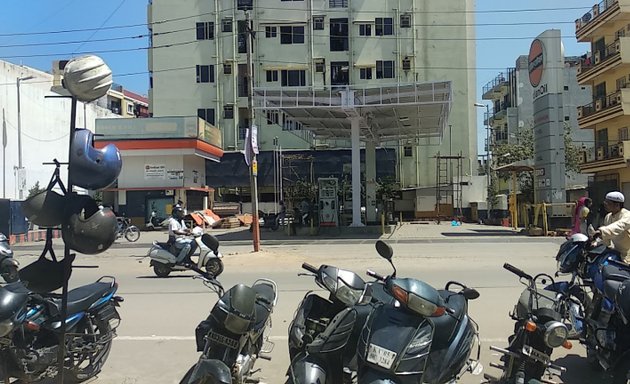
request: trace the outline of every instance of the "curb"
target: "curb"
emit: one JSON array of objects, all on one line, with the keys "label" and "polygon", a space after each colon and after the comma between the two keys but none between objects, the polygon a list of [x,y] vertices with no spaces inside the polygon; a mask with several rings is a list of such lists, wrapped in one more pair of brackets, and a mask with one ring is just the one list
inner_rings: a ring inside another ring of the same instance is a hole
[{"label": "curb", "polygon": [[[9,238],[10,244],[16,244],[33,242],[44,241],[46,240],[46,230],[36,230],[34,231],[30,231],[24,234],[10,235]],[[53,238],[61,238],[61,230],[52,230]]]}]

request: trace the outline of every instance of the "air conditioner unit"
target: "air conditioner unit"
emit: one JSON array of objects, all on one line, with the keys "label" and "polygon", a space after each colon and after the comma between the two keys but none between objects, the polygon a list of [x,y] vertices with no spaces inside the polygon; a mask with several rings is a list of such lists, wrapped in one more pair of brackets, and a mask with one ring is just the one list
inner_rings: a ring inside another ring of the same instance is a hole
[{"label": "air conditioner unit", "polygon": [[577,117],[578,119],[582,118],[583,114],[583,108],[582,106],[578,106],[577,111]]},{"label": "air conditioner unit", "polygon": [[624,146],[623,142],[620,142],[617,147],[618,149],[617,151],[619,156],[622,157],[624,157]]},{"label": "air conditioner unit", "polygon": [[611,147],[610,148],[610,156],[611,158],[615,158],[619,156],[619,146],[613,146]]},{"label": "air conditioner unit", "polygon": [[580,155],[580,159],[579,163],[582,164],[586,163],[587,161],[587,152],[581,152]]},{"label": "air conditioner unit", "polygon": [[598,160],[599,161],[604,159],[604,148],[602,147],[598,147],[600,148],[597,148],[596,156],[596,160]]},{"label": "air conditioner unit", "polygon": [[597,65],[599,64],[601,60],[600,55],[601,57],[601,53],[600,51],[596,51],[594,54],[594,64]]},{"label": "air conditioner unit", "polygon": [[582,26],[582,24],[581,19],[576,19],[575,22],[575,27],[576,31],[580,29]]},{"label": "air conditioner unit", "polygon": [[586,158],[588,163],[589,162],[593,161],[593,152],[590,148],[586,153]]},{"label": "air conditioner unit", "polygon": [[595,109],[596,111],[600,111],[602,108],[602,104],[603,104],[601,99],[597,99],[599,100],[596,100],[595,105]]},{"label": "air conditioner unit", "polygon": [[620,41],[618,38],[615,42],[615,49],[617,53],[619,53],[621,49],[620,46]]},{"label": "air conditioner unit", "polygon": [[615,99],[617,103],[621,103],[622,99],[621,92],[617,94]]}]

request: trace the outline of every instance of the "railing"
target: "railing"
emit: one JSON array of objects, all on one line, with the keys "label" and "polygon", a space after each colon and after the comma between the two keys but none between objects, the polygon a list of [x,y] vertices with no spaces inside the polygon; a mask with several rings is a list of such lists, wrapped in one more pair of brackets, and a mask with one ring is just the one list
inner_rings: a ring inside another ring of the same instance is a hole
[{"label": "railing", "polygon": [[503,72],[499,73],[496,77],[485,85],[483,87],[482,91],[482,95],[485,94],[493,89],[498,86],[506,83],[509,81],[509,77],[510,73],[515,69],[511,68],[507,69],[505,73]]},{"label": "railing", "polygon": [[[620,53],[620,49],[619,38],[610,44],[605,47],[603,51],[597,51],[595,54],[587,55],[580,60],[581,65],[582,73],[587,72],[602,65],[610,58]],[[600,59],[596,60],[597,53],[599,53],[599,58]]]},{"label": "railing", "polygon": [[582,109],[582,118],[584,118],[594,114],[608,109],[620,104],[621,94],[621,90],[611,93],[606,96],[597,98],[590,103],[581,107]]},{"label": "railing", "polygon": [[619,0],[604,0],[597,4],[590,11],[585,13],[581,18],[576,20],[576,31],[582,28],[598,18],[607,10],[613,6]]}]

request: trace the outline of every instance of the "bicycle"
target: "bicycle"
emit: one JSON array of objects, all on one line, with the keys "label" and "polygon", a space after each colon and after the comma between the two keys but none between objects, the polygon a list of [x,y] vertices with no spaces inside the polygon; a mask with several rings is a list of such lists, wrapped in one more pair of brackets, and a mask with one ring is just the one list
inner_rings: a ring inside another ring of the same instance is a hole
[{"label": "bicycle", "polygon": [[116,235],[116,240],[117,240],[124,236],[127,241],[132,242],[136,242],[140,237],[140,231],[138,227],[134,225],[131,225],[131,220],[127,218],[121,217],[117,217],[118,227]]}]

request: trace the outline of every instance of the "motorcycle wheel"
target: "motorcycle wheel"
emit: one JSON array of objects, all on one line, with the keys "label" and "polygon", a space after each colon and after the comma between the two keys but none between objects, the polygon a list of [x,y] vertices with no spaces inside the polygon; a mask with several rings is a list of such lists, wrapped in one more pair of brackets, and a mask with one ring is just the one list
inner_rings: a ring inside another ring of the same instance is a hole
[{"label": "motorcycle wheel", "polygon": [[136,242],[140,237],[140,230],[135,226],[131,226],[126,229],[125,234],[125,238],[130,242]]},{"label": "motorcycle wheel", "polygon": [[216,278],[217,277],[223,272],[224,266],[223,262],[218,258],[209,258],[206,262],[205,268],[207,272]]},{"label": "motorcycle wheel", "polygon": [[211,378],[206,378],[199,380],[194,381],[194,382],[190,381],[190,378],[196,366],[194,364],[186,373],[182,379],[179,384],[213,384],[216,382]]},{"label": "motorcycle wheel", "polygon": [[18,269],[16,266],[12,265],[7,267],[0,273],[0,274],[5,281],[6,283],[10,283],[17,282],[19,279],[19,274]]},{"label": "motorcycle wheel", "polygon": [[171,272],[171,268],[165,265],[158,263],[157,263],[153,266],[153,270],[156,276],[162,278],[168,277]]},{"label": "motorcycle wheel", "polygon": [[[71,350],[72,345],[67,346],[68,350],[67,354],[72,354],[71,359],[73,366],[64,371],[64,383],[69,383],[73,384],[83,382],[98,375],[102,369],[107,359],[111,349],[112,341],[112,331],[109,322],[103,320],[98,318],[92,318],[90,322],[86,317],[79,325],[75,332],[82,336],[75,336],[74,339],[81,338],[80,343],[94,343],[99,345],[100,349],[95,353],[85,352],[80,348],[74,351]],[[109,340],[102,341],[103,338],[109,338]]]}]

